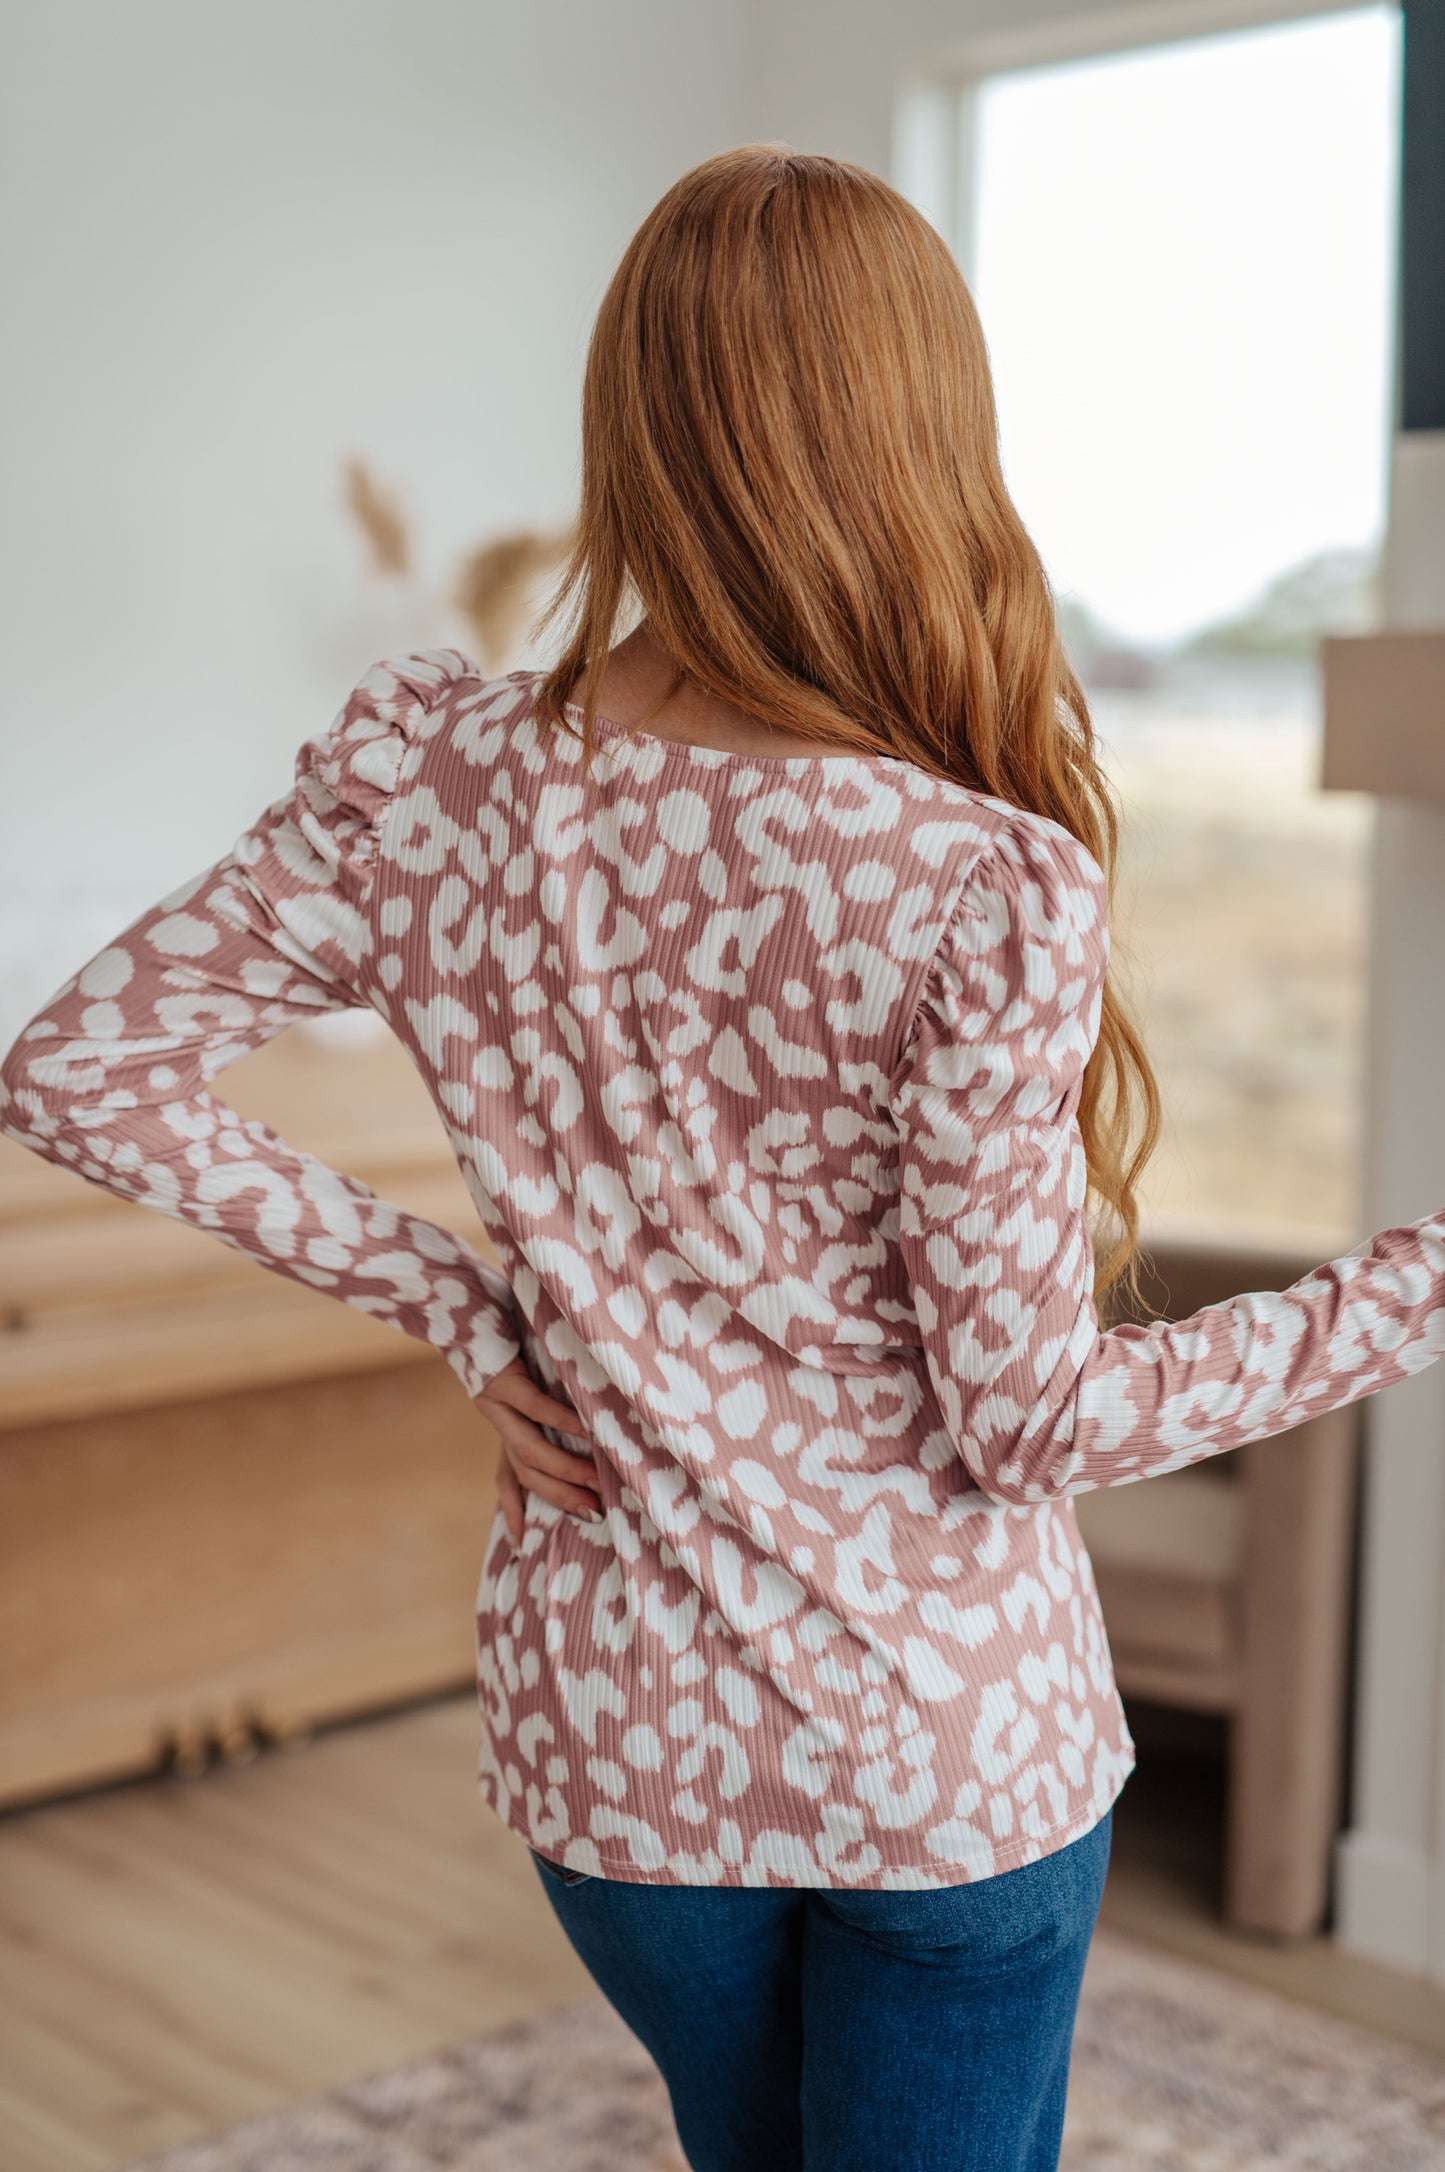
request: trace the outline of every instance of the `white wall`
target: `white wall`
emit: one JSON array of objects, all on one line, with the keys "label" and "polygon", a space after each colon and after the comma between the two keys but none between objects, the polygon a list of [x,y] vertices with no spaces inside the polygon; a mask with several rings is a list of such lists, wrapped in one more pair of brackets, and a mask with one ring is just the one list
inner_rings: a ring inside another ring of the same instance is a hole
[{"label": "white wall", "polygon": [[1002,27],[1083,12],[1083,0],[893,0],[885,7],[872,0],[748,0],[747,69],[744,91],[748,134],[852,160],[888,176],[891,170],[891,123],[895,82],[912,71],[932,67],[962,35],[984,35]]},{"label": "white wall", "polygon": [[386,607],[340,503],[339,464],[355,450],[409,493],[431,567],[443,572],[458,546],[512,524],[565,518],[575,494],[579,368],[588,325],[617,254],[643,213],[678,172],[737,137],[738,17],[732,0],[545,0],[249,0],[244,8],[205,0],[6,0],[0,15],[0,145],[7,207],[0,272],[7,317],[0,632],[5,701],[0,809],[0,1039],[127,916],[212,859],[288,782],[296,745],[330,720],[354,677],[380,653],[467,636],[463,622]]}]

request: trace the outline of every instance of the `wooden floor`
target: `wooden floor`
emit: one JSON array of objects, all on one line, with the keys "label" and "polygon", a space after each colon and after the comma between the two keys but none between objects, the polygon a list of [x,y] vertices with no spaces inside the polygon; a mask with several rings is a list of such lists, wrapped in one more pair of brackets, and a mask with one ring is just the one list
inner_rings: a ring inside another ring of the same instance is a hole
[{"label": "wooden floor", "polygon": [[[548,1909],[525,1851],[478,1800],[473,1782],[477,1721],[470,1696],[327,1733],[302,1749],[270,1752],[251,1766],[135,1784],[0,1818],[0,2172],[102,2172],[335,2082],[563,2001],[589,1988]],[[1218,1778],[1208,1761],[1154,1758],[1147,1752],[1119,1807],[1104,1921],[1445,2054],[1445,1994],[1342,1957],[1321,1940],[1286,1952],[1224,1935],[1213,1917],[1219,1826]]]}]

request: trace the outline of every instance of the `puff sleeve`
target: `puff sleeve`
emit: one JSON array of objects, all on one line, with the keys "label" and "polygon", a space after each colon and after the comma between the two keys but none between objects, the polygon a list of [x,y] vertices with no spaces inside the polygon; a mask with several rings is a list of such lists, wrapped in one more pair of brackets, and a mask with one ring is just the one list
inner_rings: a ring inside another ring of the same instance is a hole
[{"label": "puff sleeve", "polygon": [[1008,809],[1010,820],[971,873],[935,955],[889,1095],[899,1152],[899,1242],[913,1295],[927,1368],[952,1442],[981,1491],[997,1500],[1022,1504],[1142,1479],[1272,1435],[1423,1369],[1445,1348],[1445,1212],[1382,1232],[1282,1291],[1242,1295],[1178,1321],[1100,1328],[1092,1297],[1093,1255],[1085,1209],[1086,1167],[1078,1114],[1083,1072],[1096,1041],[1109,946],[1104,875],[1084,847],[1049,819]]},{"label": "puff sleeve", "polygon": [[519,1352],[513,1294],[505,1278],[456,1235],[379,1199],[365,1184],[288,1145],[263,1123],[246,1120],[206,1090],[219,1071],[301,1019],[370,1002],[374,941],[369,908],[382,830],[407,750],[432,729],[432,703],[467,662],[446,649],[374,664],[355,686],[329,730],[302,744],[292,784],[215,864],[171,891],[73,974],[21,1032],[0,1064],[0,1130],[38,1154],[124,1197],[204,1229],[267,1267],[322,1290],[438,1348],[474,1397]]}]

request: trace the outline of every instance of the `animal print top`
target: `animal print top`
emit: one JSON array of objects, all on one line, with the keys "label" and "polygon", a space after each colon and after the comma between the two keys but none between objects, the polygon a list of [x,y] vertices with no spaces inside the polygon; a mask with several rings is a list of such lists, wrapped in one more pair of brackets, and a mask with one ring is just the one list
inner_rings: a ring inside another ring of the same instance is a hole
[{"label": "animal print top", "polygon": [[[485,681],[462,654],[441,648],[374,665],[297,761],[295,783],[218,864],[170,893],[74,975],[20,1036],[3,1064],[3,1130],[94,1182],[178,1218],[437,1347],[473,1396],[516,1354],[579,1409],[598,1453],[606,1519],[593,1525],[530,1497],[520,1549],[496,1517],[477,1598],[482,1794],[529,1845],[576,1869],[631,1881],[911,1888],[1004,1872],[1080,1838],[1113,1803],[1134,1761],[1071,1495],[1169,1470],[1284,1429],[1424,1367],[1445,1345],[1445,1214],[1387,1231],[1281,1293],[1244,1296],[1176,1324],[1098,1330],[1077,1109],[1109,949],[1100,868],[1062,826],[889,758],[730,754],[602,727],[590,775],[575,736],[539,729],[529,673]],[[502,1272],[453,1234],[387,1204],[208,1094],[214,1074],[300,1017],[370,1004],[406,1044],[428,1085]]]}]

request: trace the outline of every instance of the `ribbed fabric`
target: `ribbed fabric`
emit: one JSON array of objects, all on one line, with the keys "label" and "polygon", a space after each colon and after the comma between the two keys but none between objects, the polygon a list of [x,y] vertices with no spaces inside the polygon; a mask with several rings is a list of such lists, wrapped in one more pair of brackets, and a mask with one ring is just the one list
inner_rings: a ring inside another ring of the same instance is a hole
[{"label": "ribbed fabric", "polygon": [[[1134,1761],[1072,1494],[1165,1471],[1281,1430],[1418,1369],[1445,1347],[1445,1216],[1387,1231],[1282,1293],[1243,1297],[1177,1324],[1098,1331],[1077,1110],[1109,946],[1101,870],[1063,827],[890,758],[731,755],[602,727],[590,774],[575,738],[538,727],[531,674],[485,682],[464,655],[442,648],[375,665],[297,761],[295,783],[220,862],[143,915],[59,989],[4,1060],[0,1129],[100,1185],[185,1220],[439,1348],[473,1396],[517,1353],[579,1410],[598,1453],[606,1519],[593,1526],[530,1497],[520,1549],[497,1516],[482,1559],[477,1609],[482,1793],[514,1831],[554,1860],[616,1878],[656,1882],[921,1887],[992,1875],[1068,1844],[1112,1805]],[[304,1014],[371,1004],[406,1044],[430,1090],[501,1266],[239,1117],[205,1090],[215,1073]]]}]

